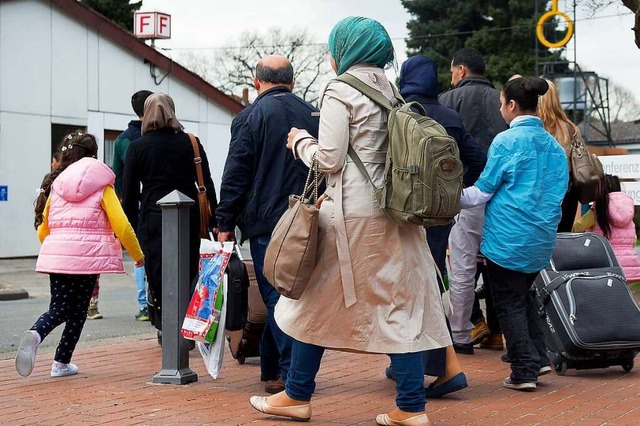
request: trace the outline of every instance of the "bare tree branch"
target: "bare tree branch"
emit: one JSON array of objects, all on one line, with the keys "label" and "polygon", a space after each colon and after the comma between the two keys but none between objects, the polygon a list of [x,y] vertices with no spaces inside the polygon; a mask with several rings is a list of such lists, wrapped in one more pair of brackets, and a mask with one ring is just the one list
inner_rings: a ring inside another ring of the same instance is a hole
[{"label": "bare tree branch", "polygon": [[621,86],[614,82],[613,82],[610,94],[610,116],[612,121],[631,121],[640,118],[640,105],[632,91],[625,87]]},{"label": "bare tree branch", "polygon": [[192,53],[181,54],[178,59],[188,68],[226,93],[240,95],[243,88],[253,87],[253,80],[255,76],[255,68],[259,60],[266,55],[277,54],[287,57],[291,62],[294,68],[294,78],[296,82],[293,92],[309,102],[314,102],[318,100],[321,81],[328,79],[331,70],[327,59],[328,49],[326,45],[315,45],[306,31],[285,32],[278,27],[265,34],[254,32],[243,32],[235,42],[229,42],[239,47],[225,49],[213,55],[198,54]]}]

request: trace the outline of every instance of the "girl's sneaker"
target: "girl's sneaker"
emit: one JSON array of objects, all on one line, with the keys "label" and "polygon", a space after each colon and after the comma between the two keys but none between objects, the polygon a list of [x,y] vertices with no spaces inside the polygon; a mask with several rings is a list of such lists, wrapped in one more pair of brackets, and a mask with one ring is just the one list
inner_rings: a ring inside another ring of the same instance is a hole
[{"label": "girl's sneaker", "polygon": [[29,376],[34,368],[36,355],[41,339],[40,335],[34,330],[29,330],[24,332],[21,339],[19,348],[15,360],[16,371],[22,376],[25,377]]},{"label": "girl's sneaker", "polygon": [[54,361],[52,365],[51,373],[51,377],[58,377],[69,376],[74,375],[78,373],[78,367],[74,364],[71,363],[65,364],[55,361]]}]

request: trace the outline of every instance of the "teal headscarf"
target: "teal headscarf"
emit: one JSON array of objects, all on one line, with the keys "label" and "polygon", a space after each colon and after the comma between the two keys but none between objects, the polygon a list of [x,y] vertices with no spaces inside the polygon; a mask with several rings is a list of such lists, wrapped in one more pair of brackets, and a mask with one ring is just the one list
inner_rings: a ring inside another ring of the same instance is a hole
[{"label": "teal headscarf", "polygon": [[361,17],[348,17],[337,23],[330,34],[328,43],[330,52],[336,62],[338,69],[338,75],[342,74],[351,66],[358,63],[370,63],[382,68],[393,61],[394,57],[393,45],[387,32],[381,24],[373,19]]}]

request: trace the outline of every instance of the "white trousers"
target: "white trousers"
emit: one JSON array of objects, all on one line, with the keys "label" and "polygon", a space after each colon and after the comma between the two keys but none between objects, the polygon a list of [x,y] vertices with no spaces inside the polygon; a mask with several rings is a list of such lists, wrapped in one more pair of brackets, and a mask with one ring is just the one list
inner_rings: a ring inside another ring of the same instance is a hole
[{"label": "white trousers", "polygon": [[471,332],[474,327],[470,320],[475,294],[475,278],[477,267],[477,260],[484,221],[484,205],[461,210],[456,222],[452,228],[449,238],[449,244],[450,260],[448,266],[448,278],[452,311],[449,317],[454,342],[461,343],[471,343]]}]

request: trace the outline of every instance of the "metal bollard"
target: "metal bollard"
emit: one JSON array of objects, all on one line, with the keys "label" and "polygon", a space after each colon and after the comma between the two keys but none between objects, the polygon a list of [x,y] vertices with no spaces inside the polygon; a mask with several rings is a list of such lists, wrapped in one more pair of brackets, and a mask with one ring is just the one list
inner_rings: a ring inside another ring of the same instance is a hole
[{"label": "metal bollard", "polygon": [[152,383],[177,384],[182,385],[197,381],[198,375],[189,368],[189,355],[188,342],[180,335],[180,330],[188,305],[190,296],[189,291],[190,286],[189,277],[189,209],[194,205],[194,201],[179,191],[175,190],[157,202],[162,210],[162,337],[162,370],[152,378]]}]

